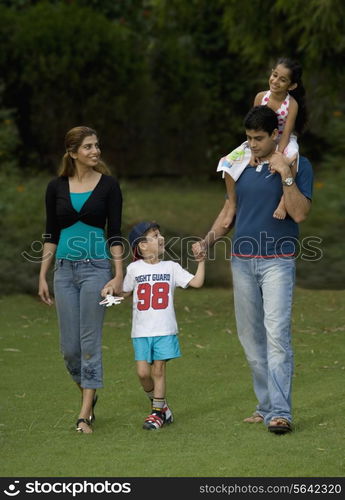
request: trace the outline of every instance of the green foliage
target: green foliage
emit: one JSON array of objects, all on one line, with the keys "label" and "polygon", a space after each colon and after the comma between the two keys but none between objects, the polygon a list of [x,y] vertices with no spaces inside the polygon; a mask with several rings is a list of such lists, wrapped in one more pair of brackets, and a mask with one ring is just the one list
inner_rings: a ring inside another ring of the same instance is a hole
[{"label": "green foliage", "polygon": [[[189,35],[176,37],[167,37],[162,40],[155,40],[151,42],[150,53],[150,60],[152,71],[152,76],[155,86],[155,111],[154,118],[157,123],[154,127],[156,139],[155,143],[154,164],[159,163],[161,176],[167,173],[182,173],[183,168],[192,169],[187,165],[199,165],[201,172],[205,163],[205,150],[200,148],[200,144],[207,144],[207,94],[202,87],[202,78],[200,62],[195,55],[193,41]],[[160,134],[161,141],[157,140]]]},{"label": "green foliage", "polygon": [[[194,0],[188,3],[181,0],[172,0],[168,2],[160,0],[153,0],[152,5],[152,14],[154,21],[152,32],[152,45],[160,48],[169,45],[174,49],[163,55],[165,61],[163,65],[153,65],[154,79],[160,83],[159,88],[163,88],[166,95],[177,102],[183,115],[182,105],[185,112],[190,110],[196,95],[202,93],[203,97],[194,120],[198,120],[204,131],[205,139],[195,137],[195,141],[205,154],[205,159],[209,167],[207,171],[211,174],[213,167],[221,156],[233,148],[243,137],[242,121],[246,110],[250,108],[253,98],[251,89],[256,73],[242,65],[238,53],[228,51],[227,36],[222,21],[224,14],[223,0],[215,0],[211,2],[205,0]],[[180,127],[182,135],[189,135],[191,129],[184,116]],[[174,82],[181,79],[180,68],[185,66],[189,74],[187,80],[182,76],[182,80],[177,87]],[[167,66],[176,73],[173,80],[167,80],[165,71]],[[189,83],[190,91],[185,102],[181,93]],[[192,81],[199,82],[199,86],[191,84]],[[154,61],[156,54],[153,50]],[[182,97],[177,101],[176,96]]]},{"label": "green foliage", "polygon": [[20,9],[24,7],[27,7],[33,4],[33,0],[1,0],[1,4],[4,6],[9,7],[13,9]]},{"label": "green foliage", "polygon": [[150,0],[75,0],[75,3],[79,6],[84,7],[88,7],[95,11],[102,13],[106,17],[122,24],[130,26],[134,30],[141,32],[146,32],[151,22]]},{"label": "green foliage", "polygon": [[83,122],[96,128],[100,134],[107,160],[123,175],[160,173],[181,174],[198,166],[200,171],[205,170],[207,149],[199,147],[207,142],[207,94],[204,89],[204,80],[199,59],[196,55],[193,42],[189,36],[169,37],[162,42],[158,38],[144,39],[130,22],[110,21],[101,13],[75,3],[69,5],[44,2],[21,12],[13,23],[11,38],[12,50],[9,54],[7,64],[3,66],[7,102],[15,102],[18,107],[19,124],[25,150],[31,152],[30,164],[40,163],[51,168],[56,165],[62,152],[62,139],[67,129]]},{"label": "green foliage", "polygon": [[307,68],[316,70],[316,65],[331,68],[336,71],[341,69],[334,67],[334,57],[342,57],[345,49],[345,39],[343,30],[344,4],[341,0],[311,0],[307,2],[278,0],[253,0],[249,2],[239,2],[235,0],[223,1],[225,9],[224,22],[227,27],[230,47],[234,50],[240,50],[246,60],[256,63],[262,63],[268,56],[274,58],[283,54],[288,54],[302,57]]},{"label": "green foliage", "polygon": [[[341,101],[345,82],[344,56],[345,36],[342,28],[345,15],[345,4],[340,0],[311,0],[307,2],[278,0],[190,0],[104,0],[17,0],[12,2],[4,0],[0,7],[0,70],[4,84],[4,109],[13,109],[21,141],[18,154],[21,165],[54,171],[63,151],[62,140],[68,128],[83,123],[93,126],[99,131],[107,161],[123,176],[201,174],[214,176],[214,166],[220,157],[235,147],[243,138],[242,121],[257,92],[266,88],[268,72],[278,56],[296,57],[302,62],[310,120],[308,134],[301,137],[301,150],[311,155],[323,141],[331,110]],[[322,161],[323,148],[319,147],[314,156]]]},{"label": "green foliage", "polygon": [[[246,64],[254,64],[259,66],[267,57],[271,58],[281,51],[284,37],[287,35],[282,28],[281,22],[282,18],[277,17],[275,9],[275,3],[270,0],[252,0],[251,2],[231,0],[223,0],[224,8],[224,14],[223,21],[227,32],[227,36],[230,49],[235,52],[239,52]],[[271,43],[274,38],[274,44]]]},{"label": "green foliage", "polygon": [[18,167],[18,163],[16,157],[16,151],[20,143],[20,140],[17,128],[14,120],[13,111],[5,109],[0,109],[0,169],[4,175],[8,175],[14,173]]},{"label": "green foliage", "polygon": [[307,92],[307,100],[310,111],[310,130],[318,136],[323,137],[323,126],[329,117],[329,108],[335,105],[337,101],[341,100],[345,81],[345,72],[343,63],[345,48],[343,21],[345,14],[345,4],[340,0],[311,0],[306,2],[278,0],[256,0],[240,2],[232,0],[224,2],[224,21],[230,50],[239,52],[242,57],[242,63],[251,67],[255,66],[262,74],[262,67],[269,69],[277,58],[283,56],[296,58],[301,62],[304,73],[303,79]]},{"label": "green foliage", "polygon": [[[44,231],[44,189],[45,180],[38,176],[27,179],[17,170],[11,172],[1,169],[0,174],[0,231],[3,236],[0,259],[1,263],[0,268],[0,295],[13,293],[20,290],[25,293],[37,294],[37,281],[42,250],[42,235]],[[30,263],[23,255],[23,251],[32,257]]]},{"label": "green foliage", "polygon": [[288,21],[289,34],[297,39],[299,43],[299,52],[305,51],[311,61],[311,64],[325,66],[329,66],[328,58],[332,58],[332,71],[338,72],[341,68],[334,64],[334,57],[342,58],[345,50],[344,23],[343,24],[344,12],[344,2],[341,0],[310,0],[307,2],[277,0],[274,9],[278,14],[282,14]]},{"label": "green foliage", "polygon": [[345,128],[345,107],[342,105],[338,105],[336,110],[334,110],[325,130],[325,135],[327,138],[327,146],[325,156],[326,164],[333,170],[343,170],[343,163],[345,155],[345,144],[344,140]]},{"label": "green foliage", "polygon": [[[57,162],[57,154],[62,154],[62,140],[67,129],[81,123],[89,124],[100,130],[100,135],[109,139],[109,128],[112,124],[111,135],[115,134],[117,122],[123,129],[128,119],[134,120],[131,103],[137,94],[139,100],[141,91],[145,92],[143,81],[145,77],[144,59],[142,51],[134,36],[123,26],[113,24],[101,15],[86,8],[81,8],[74,5],[56,5],[40,4],[20,14],[12,39],[14,50],[13,58],[17,61],[17,65],[6,73],[9,94],[15,93],[18,100],[19,113],[22,118],[20,125],[25,140],[31,142],[33,149],[37,149],[41,154],[41,161],[52,164]],[[25,113],[27,107],[29,112]]]}]

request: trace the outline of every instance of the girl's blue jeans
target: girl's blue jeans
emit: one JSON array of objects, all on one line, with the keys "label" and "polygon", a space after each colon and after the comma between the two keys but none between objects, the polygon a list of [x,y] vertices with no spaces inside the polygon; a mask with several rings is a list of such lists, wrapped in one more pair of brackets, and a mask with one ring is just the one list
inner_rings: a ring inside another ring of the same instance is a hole
[{"label": "girl's blue jeans", "polygon": [[111,278],[111,265],[109,259],[73,261],[59,258],[56,262],[54,277],[54,292],[60,332],[60,346],[66,366],[74,381],[83,388],[96,389],[103,386],[102,352],[102,331],[105,308],[99,304],[101,298],[101,290]]},{"label": "girl's blue jeans", "polygon": [[238,335],[252,372],[254,389],[258,402],[256,411],[263,416],[266,426],[273,417],[283,417],[291,421],[291,397],[293,366],[293,353],[291,343],[291,325],[292,303],[295,280],[295,260],[290,258],[257,258],[247,259],[233,256],[231,265],[232,269],[235,311]]}]

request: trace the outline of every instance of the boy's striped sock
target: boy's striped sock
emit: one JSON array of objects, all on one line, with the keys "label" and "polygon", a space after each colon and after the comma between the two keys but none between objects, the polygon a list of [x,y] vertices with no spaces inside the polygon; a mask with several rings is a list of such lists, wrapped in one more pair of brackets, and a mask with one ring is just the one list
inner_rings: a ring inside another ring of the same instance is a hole
[{"label": "boy's striped sock", "polygon": [[152,409],[157,411],[162,412],[165,405],[165,398],[154,398],[152,404]]}]

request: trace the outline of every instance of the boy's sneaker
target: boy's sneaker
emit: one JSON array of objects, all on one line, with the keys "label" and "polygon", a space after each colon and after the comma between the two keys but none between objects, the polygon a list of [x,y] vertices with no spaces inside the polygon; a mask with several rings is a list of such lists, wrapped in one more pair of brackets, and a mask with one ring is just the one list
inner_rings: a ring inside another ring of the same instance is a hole
[{"label": "boy's sneaker", "polygon": [[164,423],[166,424],[170,424],[172,423],[174,419],[173,414],[171,410],[167,404],[163,409],[164,415],[165,413],[165,419]]},{"label": "boy's sneaker", "polygon": [[145,420],[143,425],[143,429],[149,430],[153,430],[158,429],[162,427],[164,423],[164,419],[165,415],[163,411],[161,409],[157,408],[152,408],[152,412]]},{"label": "boy's sneaker", "polygon": [[169,407],[167,406],[162,409],[158,408],[152,408],[152,412],[145,420],[143,425],[143,429],[149,430],[153,430],[161,428],[165,424],[169,424],[173,422],[173,415]]}]

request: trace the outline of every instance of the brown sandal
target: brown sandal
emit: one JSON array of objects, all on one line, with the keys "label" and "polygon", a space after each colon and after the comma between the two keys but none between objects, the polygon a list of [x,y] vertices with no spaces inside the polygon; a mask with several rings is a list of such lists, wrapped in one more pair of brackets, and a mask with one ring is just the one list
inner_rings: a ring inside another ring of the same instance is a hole
[{"label": "brown sandal", "polygon": [[271,432],[278,434],[284,434],[292,431],[292,427],[290,422],[285,418],[281,417],[274,417],[270,422],[268,426],[268,430]]},{"label": "brown sandal", "polygon": [[243,422],[248,423],[261,423],[265,420],[264,419],[259,413],[256,412],[251,415],[251,416],[244,419]]}]

